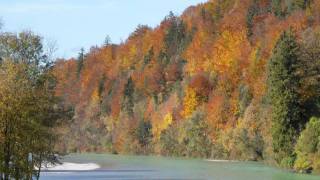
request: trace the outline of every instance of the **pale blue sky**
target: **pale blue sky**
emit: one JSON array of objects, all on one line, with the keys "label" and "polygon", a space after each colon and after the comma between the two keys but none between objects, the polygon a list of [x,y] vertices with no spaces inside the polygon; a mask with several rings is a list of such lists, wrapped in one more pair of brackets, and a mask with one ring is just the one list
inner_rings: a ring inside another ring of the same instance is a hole
[{"label": "pale blue sky", "polygon": [[108,34],[111,38],[112,42],[119,43],[120,39],[125,40],[131,32],[133,32],[138,24],[146,24],[152,27],[158,25],[163,18],[171,11],[178,15],[182,13],[184,9],[191,5],[195,5],[202,2],[206,2],[208,0],[0,0],[0,15],[4,23],[4,30],[18,32],[22,30],[31,30],[41,35],[46,39],[57,41],[58,47],[57,56],[65,58],[76,55],[81,47],[88,48],[93,45],[101,45]]}]

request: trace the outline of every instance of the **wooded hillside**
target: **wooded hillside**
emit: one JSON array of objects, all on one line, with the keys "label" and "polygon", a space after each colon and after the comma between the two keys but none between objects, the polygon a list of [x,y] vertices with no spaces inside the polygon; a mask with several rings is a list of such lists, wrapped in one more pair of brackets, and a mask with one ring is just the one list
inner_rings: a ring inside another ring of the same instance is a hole
[{"label": "wooded hillside", "polygon": [[[102,46],[92,47],[88,53],[80,52],[77,59],[57,60],[54,71],[58,81],[56,94],[64,99],[66,106],[73,107],[75,115],[68,124],[59,128],[62,139],[57,148],[66,152],[103,152],[170,155],[179,156],[249,160],[264,160],[301,171],[320,170],[320,135],[319,131],[320,91],[320,1],[313,0],[213,0],[189,8],[179,17],[171,13],[154,29],[140,24],[126,41],[120,44],[112,44],[108,41]],[[305,127],[311,130],[306,132]],[[313,120],[308,123],[312,116]]]}]

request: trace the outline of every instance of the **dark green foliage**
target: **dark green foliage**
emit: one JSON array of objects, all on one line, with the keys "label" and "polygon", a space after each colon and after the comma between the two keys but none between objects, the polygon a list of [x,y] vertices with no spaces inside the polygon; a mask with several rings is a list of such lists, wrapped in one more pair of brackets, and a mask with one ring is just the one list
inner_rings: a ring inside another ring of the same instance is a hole
[{"label": "dark green foliage", "polygon": [[271,0],[271,9],[275,16],[282,18],[288,15],[297,10],[304,9],[311,5],[310,4],[312,0]]},{"label": "dark green foliage", "polygon": [[246,109],[250,104],[253,97],[248,86],[244,85],[241,85],[239,91],[239,115],[242,116],[243,116]]},{"label": "dark green foliage", "polygon": [[140,145],[143,149],[147,149],[146,148],[150,143],[152,140],[152,126],[150,121],[148,121],[140,120],[137,128],[135,133],[136,137],[137,138]]},{"label": "dark green foliage", "polygon": [[179,135],[178,127],[175,125],[170,125],[168,128],[161,132],[160,138],[160,142],[161,154],[167,156],[184,156],[185,154],[184,146],[182,145],[181,144],[178,139]]},{"label": "dark green foliage", "polygon": [[144,57],[144,66],[148,64],[149,64],[152,59],[154,55],[154,52],[153,47],[151,47],[148,52]]},{"label": "dark green foliage", "polygon": [[203,20],[206,20],[206,9],[203,7],[202,6],[201,12],[201,16]]},{"label": "dark green foliage", "polygon": [[277,43],[273,51],[273,53],[268,66],[268,87],[270,102],[272,109],[272,126],[273,148],[276,156],[275,159],[280,165],[283,160],[287,160],[293,156],[294,144],[300,131],[304,127],[305,121],[301,115],[301,108],[298,102],[299,96],[297,92],[299,80],[296,74],[296,68],[298,61],[298,55],[299,49],[292,31],[290,30],[283,33]]},{"label": "dark green foliage", "polygon": [[[179,64],[179,67],[176,68],[178,73],[182,73],[183,63],[184,60],[181,57],[184,50],[191,41],[194,33],[195,29],[191,30],[191,32],[187,32],[186,26],[182,19],[176,16],[171,12],[165,19],[164,22],[168,23],[169,25],[164,38],[164,48],[160,50],[157,60],[163,69],[162,72],[165,72],[166,70],[170,71],[169,67],[174,64]],[[159,82],[163,88],[161,93],[155,94],[153,95],[155,100],[158,103],[156,104],[164,102],[167,99],[172,87],[172,82],[171,84],[167,82],[168,78],[173,78],[171,77],[165,77],[165,73],[163,73],[161,78]]]},{"label": "dark green foliage", "polygon": [[79,78],[84,65],[85,56],[84,52],[84,48],[81,48],[79,54],[78,58],[77,61],[78,59],[77,66],[77,77]]},{"label": "dark green foliage", "polygon": [[302,9],[306,9],[309,5],[310,7],[310,4],[312,0],[293,0],[289,1],[289,8],[288,8],[290,12],[295,10]]},{"label": "dark green foliage", "polygon": [[[162,88],[160,93],[156,92],[153,96],[156,103],[157,104],[164,102],[167,98],[172,89],[172,84],[168,83],[168,78],[176,78],[174,77],[165,77],[165,71],[169,71],[173,69],[167,69],[174,64],[180,64],[176,69],[178,73],[182,73],[183,63],[183,59],[181,58],[183,51],[187,46],[191,42],[193,34],[195,30],[194,29],[190,32],[188,32],[185,24],[180,18],[176,16],[171,12],[165,19],[164,22],[168,23],[169,25],[164,38],[164,48],[160,50],[157,60],[161,67],[162,71],[161,77],[158,81]],[[153,56],[153,53],[149,53],[146,57],[150,57],[149,54]],[[147,60],[149,59],[144,59]]]},{"label": "dark green foliage", "polygon": [[148,31],[152,29],[147,25],[145,25],[139,24],[133,33],[131,33],[128,39],[133,39],[141,37]]},{"label": "dark green foliage", "polygon": [[159,141],[161,153],[162,155],[171,156],[183,156],[203,158],[207,158],[211,156],[212,148],[213,145],[209,137],[209,128],[204,118],[204,113],[197,112],[189,119],[187,119],[183,122],[171,124],[168,128],[162,131],[160,137],[160,141]]},{"label": "dark green foliage", "polygon": [[103,92],[104,92],[105,88],[105,83],[106,77],[104,73],[102,76],[102,77],[99,82],[98,89],[98,93],[99,97],[101,97]]},{"label": "dark green foliage", "polygon": [[218,21],[223,17],[221,7],[220,6],[216,6],[215,9],[213,16],[214,20],[217,21]]},{"label": "dark green foliage", "polygon": [[285,14],[284,13],[282,9],[282,0],[272,0],[271,2],[271,6],[272,12],[273,12],[275,16],[280,17],[281,17]]},{"label": "dark green foliage", "polygon": [[213,19],[217,22],[224,17],[226,11],[227,11],[231,8],[233,7],[235,1],[233,0],[217,0],[217,2],[213,10]]},{"label": "dark green foliage", "polygon": [[320,101],[320,44],[320,34],[319,30],[307,29],[303,34],[300,57],[301,61],[299,61],[298,73],[301,78],[300,82],[301,86],[301,93],[304,97],[302,101],[304,108],[304,115],[308,120],[313,116],[320,116],[320,107],[319,109]]},{"label": "dark green foliage", "polygon": [[207,158],[210,156],[212,144],[210,139],[209,138],[209,128],[204,119],[204,115],[200,113],[195,113],[187,122],[185,125],[185,129],[187,134],[185,142],[186,142],[187,155],[190,157],[203,157]]},{"label": "dark green foliage", "polygon": [[166,20],[170,22],[170,26],[167,31],[164,41],[165,41],[165,50],[169,57],[171,57],[177,53],[181,53],[186,46],[188,42],[189,36],[186,30],[186,28],[185,24],[180,18],[176,16],[171,12],[170,13],[166,18]]},{"label": "dark green foliage", "polygon": [[104,42],[104,46],[107,47],[107,46],[111,45],[112,42],[110,37],[108,34],[105,38]]},{"label": "dark green foliage", "polygon": [[258,4],[256,0],[254,0],[254,1],[250,6],[247,13],[246,18],[247,33],[247,37],[250,38],[253,34],[254,17],[259,14],[259,9]]},{"label": "dark green foliage", "polygon": [[159,53],[158,58],[159,63],[164,66],[168,65],[170,61],[170,59],[168,55],[165,51],[161,50]]},{"label": "dark green foliage", "polygon": [[134,81],[133,83],[132,77],[129,77],[129,78],[126,85],[125,86],[124,92],[124,96],[131,97],[133,97],[134,87],[135,89],[134,85]]},{"label": "dark green foliage", "polygon": [[125,83],[125,88],[123,93],[122,108],[127,114],[130,117],[134,116],[133,115],[134,100],[134,96],[135,86],[133,81],[131,77],[129,77],[129,78],[126,84]]},{"label": "dark green foliage", "polygon": [[262,155],[263,149],[264,146],[262,137],[260,133],[259,132],[255,133],[253,137],[251,137],[247,129],[243,128],[236,128],[233,132],[232,136],[230,137],[232,138],[234,142],[234,146],[230,153],[231,153],[231,157],[236,158],[234,159],[251,160],[257,160],[262,159]]}]

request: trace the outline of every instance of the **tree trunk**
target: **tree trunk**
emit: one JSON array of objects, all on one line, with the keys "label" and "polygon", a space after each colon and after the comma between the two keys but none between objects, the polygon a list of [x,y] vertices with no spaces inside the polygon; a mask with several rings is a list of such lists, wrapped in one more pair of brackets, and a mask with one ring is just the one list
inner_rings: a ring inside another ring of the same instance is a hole
[{"label": "tree trunk", "polygon": [[8,120],[6,120],[5,127],[5,133],[4,131],[5,136],[4,139],[5,137],[4,150],[3,148],[4,152],[4,180],[9,180],[9,172],[10,158],[11,154],[10,156],[10,144],[9,133]]},{"label": "tree trunk", "polygon": [[39,180],[40,179],[40,175],[42,164],[42,157],[40,152],[39,161],[39,169],[38,167],[37,175],[36,179]]}]

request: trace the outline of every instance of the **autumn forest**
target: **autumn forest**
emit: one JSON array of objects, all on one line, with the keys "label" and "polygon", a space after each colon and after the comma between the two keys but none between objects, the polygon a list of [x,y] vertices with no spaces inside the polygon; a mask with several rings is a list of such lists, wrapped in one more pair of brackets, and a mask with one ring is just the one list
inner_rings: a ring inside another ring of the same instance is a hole
[{"label": "autumn forest", "polygon": [[140,24],[123,43],[115,44],[107,37],[103,46],[94,46],[86,53],[83,49],[76,58],[56,60],[50,71],[55,78],[55,96],[59,97],[65,109],[72,111],[72,115],[54,128],[59,138],[54,148],[61,153],[79,153],[92,152],[122,154],[155,155],[213,159],[224,159],[250,161],[259,161],[300,172],[320,173],[320,1],[312,0],[211,0],[205,3],[189,7],[180,16],[170,13],[154,28]]},{"label": "autumn forest", "polygon": [[80,52],[77,59],[57,60],[54,70],[57,80],[56,94],[65,100],[65,105],[73,108],[74,116],[67,125],[58,128],[64,140],[57,147],[65,152],[104,152],[138,154],[157,154],[167,156],[178,156],[250,160],[261,160],[301,171],[320,170],[320,122],[319,118],[320,88],[320,2],[313,0],[292,0],[288,1],[266,0],[215,0],[186,9],[180,17],[170,13],[155,29],[140,24],[126,41],[120,44],[113,44],[107,39],[102,47],[92,47],[88,53]]}]

